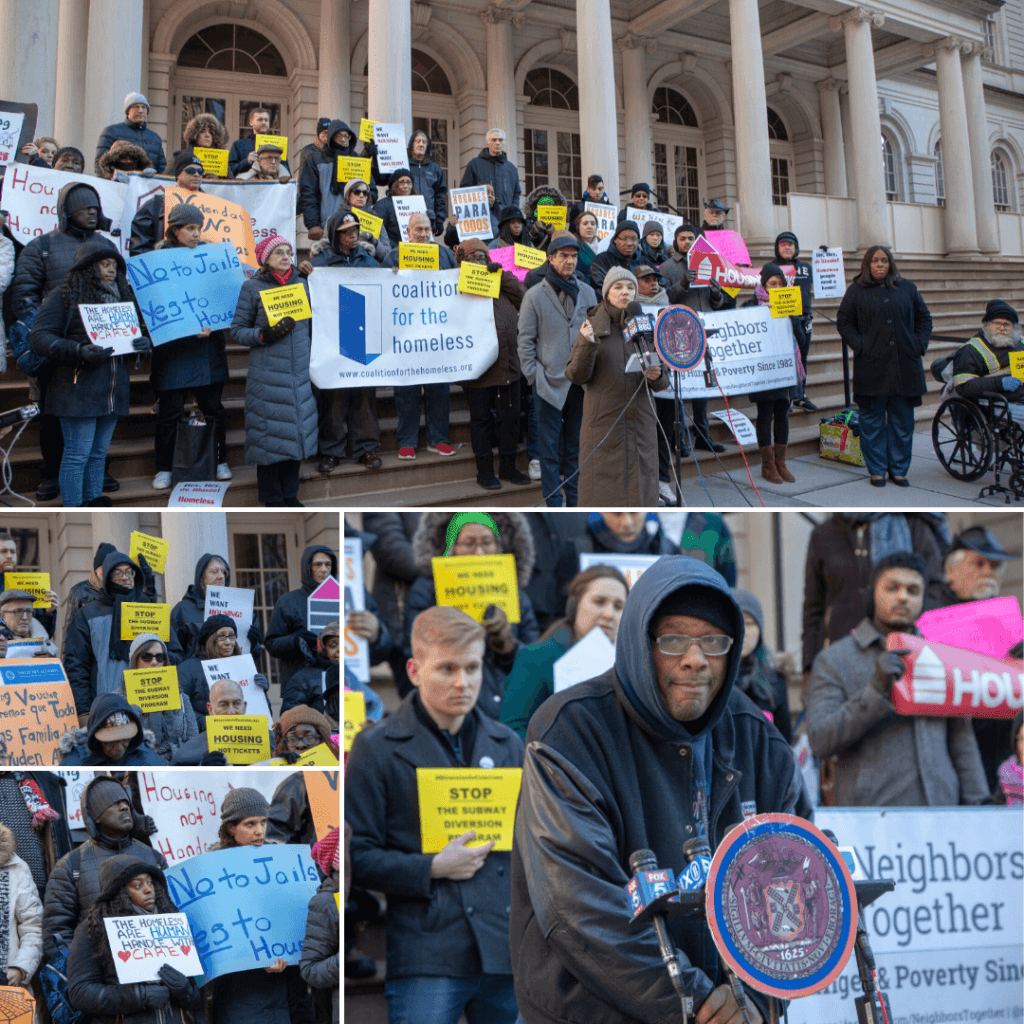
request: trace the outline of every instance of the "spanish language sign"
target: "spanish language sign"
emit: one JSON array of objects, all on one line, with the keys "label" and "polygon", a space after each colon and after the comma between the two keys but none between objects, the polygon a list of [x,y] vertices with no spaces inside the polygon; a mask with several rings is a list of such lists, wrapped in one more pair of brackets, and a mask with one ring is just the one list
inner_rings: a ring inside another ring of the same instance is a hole
[{"label": "spanish language sign", "polygon": [[254,137],[254,144],[255,150],[266,144],[277,146],[282,150],[281,157],[282,162],[287,161],[288,149],[288,139],[286,136],[265,134],[256,134]]},{"label": "spanish language sign", "polygon": [[409,243],[404,241],[399,243],[399,268],[414,270],[439,270],[439,260],[440,248],[435,244],[428,244]]},{"label": "spanish language sign", "polygon": [[[175,186],[164,190],[165,215],[178,203],[188,204],[199,209],[206,216],[200,236],[203,241],[210,243],[227,243],[233,246],[239,260],[253,267],[258,265],[255,255],[255,242],[250,215],[243,207],[234,202],[207,192],[192,191]],[[221,281],[222,287],[227,287],[226,282]]]},{"label": "spanish language sign", "polygon": [[249,654],[251,649],[248,637],[248,632],[253,621],[255,591],[248,589],[207,585],[204,607],[204,620],[215,614],[225,615],[235,620],[237,642],[243,654]]},{"label": "spanish language sign", "polygon": [[515,557],[510,554],[497,555],[434,557],[432,563],[437,605],[457,607],[478,622],[483,622],[486,608],[494,604],[504,612],[510,623],[520,622],[520,612]]},{"label": "spanish language sign", "polygon": [[1017,598],[1009,596],[968,602],[940,609],[933,609],[922,614],[916,624],[925,638],[968,650],[1003,658],[1024,637],[1024,621]]},{"label": "spanish language sign", "polygon": [[29,658],[25,659],[8,659],[0,663],[0,734],[7,744],[7,766],[51,766],[59,764],[63,756],[58,749],[59,740],[64,733],[77,728],[77,716],[73,694],[62,665],[58,659]]},{"label": "spanish language sign", "polygon": [[217,330],[227,328],[233,318],[241,286],[245,279],[240,260],[232,246],[226,243],[189,247],[166,248],[132,257],[127,262],[128,274],[154,346],[180,338],[196,335],[206,328]]},{"label": "spanish language sign", "polygon": [[131,531],[130,539],[129,557],[138,565],[138,555],[144,555],[148,566],[156,573],[163,573],[165,569],[167,556],[170,544],[167,540],[147,535],[139,531]]},{"label": "spanish language sign", "polygon": [[494,851],[511,851],[514,819],[522,775],[522,768],[446,768],[416,768],[422,847],[422,853],[438,853],[448,842],[472,830],[476,832],[476,838],[465,845],[471,848],[495,840]]},{"label": "spanish language sign", "polygon": [[225,150],[203,147],[193,147],[193,153],[200,162],[205,173],[226,177],[229,169],[228,164],[229,152]]},{"label": "spanish language sign", "polygon": [[270,757],[271,753],[266,719],[260,715],[250,715],[212,715],[207,717],[207,731],[209,750],[221,750],[230,764],[247,765]]},{"label": "spanish language sign", "polygon": [[592,213],[597,220],[597,233],[592,246],[597,249],[599,243],[605,242],[614,232],[617,225],[617,209],[613,206],[589,202],[584,203],[584,212]]},{"label": "spanish language sign", "polygon": [[419,195],[401,196],[391,196],[393,207],[399,227],[401,241],[410,242],[408,229],[409,220],[414,213],[427,213],[424,197]]},{"label": "spanish language sign", "polygon": [[128,702],[138,706],[144,714],[172,710],[180,710],[182,706],[176,666],[171,665],[160,669],[145,669],[125,670],[123,674]]},{"label": "spanish language sign", "polygon": [[351,750],[355,737],[366,720],[366,706],[365,695],[359,691],[353,691],[346,689],[344,693],[344,752],[347,753]]},{"label": "spanish language sign", "polygon": [[799,287],[784,287],[782,288],[772,288],[768,290],[770,314],[773,318],[786,317],[796,315],[801,315],[803,311],[801,291]]},{"label": "spanish language sign", "polygon": [[204,971],[200,985],[227,974],[271,966],[279,956],[290,965],[298,965],[302,953],[308,904],[319,887],[319,877],[308,846],[270,844],[261,846],[245,846],[210,852],[170,867],[166,873],[170,898],[188,919]]},{"label": "spanish language sign", "polygon": [[273,720],[265,693],[255,682],[257,671],[253,657],[249,653],[226,658],[204,660],[201,664],[208,687],[212,687],[215,682],[226,679],[238,683],[241,688],[246,704],[246,714],[264,716],[272,730]]},{"label": "spanish language sign", "polygon": [[159,981],[158,970],[167,963],[188,977],[201,975],[202,968],[186,915],[182,913],[158,914],[138,914],[127,917],[107,917],[103,919],[118,981],[122,984]]},{"label": "spanish language sign", "polygon": [[398,123],[390,123],[376,122],[373,126],[374,143],[376,147],[376,158],[379,171],[383,174],[389,174],[394,171],[408,166],[409,159],[407,153],[404,124]]},{"label": "spanish language sign", "polygon": [[464,188],[452,189],[450,193],[452,209],[457,218],[457,229],[459,241],[464,241],[470,238],[479,238],[486,241],[492,237],[490,214],[486,188],[481,186],[473,186]]},{"label": "spanish language sign", "polygon": [[26,591],[35,597],[33,608],[48,608],[50,603],[45,597],[46,593],[50,590],[50,574],[34,572],[8,572],[3,575],[5,588]]},{"label": "spanish language sign", "polygon": [[170,639],[170,605],[165,603],[131,602],[122,602],[121,640],[132,640],[141,633],[154,633],[167,643]]},{"label": "spanish language sign", "polygon": [[303,282],[271,289],[260,291],[260,299],[270,325],[275,325],[285,317],[291,317],[294,321],[310,319],[312,315],[306,290]]},{"label": "spanish language sign", "polygon": [[133,343],[142,337],[136,308],[134,302],[121,302],[102,304],[79,304],[78,308],[83,325],[89,337],[91,343],[102,348],[112,348],[114,356],[133,354]]},{"label": "spanish language sign", "polygon": [[344,609],[346,616],[344,627],[344,643],[343,656],[345,669],[352,672],[359,681],[368,683],[370,678],[368,642],[365,638],[356,636],[348,624],[347,619],[348,611],[365,611],[365,595],[363,573],[363,556],[361,538],[345,536],[344,541]]},{"label": "spanish language sign", "polygon": [[813,250],[812,259],[813,298],[823,298],[842,297],[845,292],[845,275],[842,248],[820,249]]},{"label": "spanish language sign", "polygon": [[310,277],[309,282],[314,317],[310,370],[311,381],[320,389],[385,385],[432,383],[476,378],[493,363],[498,353],[492,305],[457,292],[459,270],[405,271],[383,275],[376,269],[323,267]]}]

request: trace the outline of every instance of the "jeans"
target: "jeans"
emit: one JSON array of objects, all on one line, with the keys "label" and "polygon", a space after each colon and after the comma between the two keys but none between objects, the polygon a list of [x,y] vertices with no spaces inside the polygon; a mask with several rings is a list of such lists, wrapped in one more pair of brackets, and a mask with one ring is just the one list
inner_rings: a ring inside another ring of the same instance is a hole
[{"label": "jeans", "polygon": [[161,390],[157,392],[159,403],[155,444],[155,459],[157,472],[172,471],[177,425],[182,417],[185,399],[190,389],[193,394],[206,422],[212,424],[216,441],[218,463],[226,462],[226,413],[221,400],[224,382],[218,382],[207,385],[188,389]]},{"label": "jeans", "polygon": [[[577,506],[578,479],[579,443],[584,393],[580,386],[572,384],[561,410],[547,403],[534,392],[534,402],[537,424],[537,441],[541,472],[542,489],[548,507],[559,507],[563,506],[562,493],[564,489],[566,507]],[[559,491],[560,484],[571,476],[571,480]]]},{"label": "jeans", "polygon": [[513,984],[513,976],[509,974],[465,977],[411,976],[387,981],[385,987],[389,1024],[457,1024],[464,1010],[468,1024],[514,1024],[518,1016]]},{"label": "jeans", "polygon": [[416,448],[419,435],[420,395],[422,387],[425,414],[427,445],[433,447],[448,440],[450,399],[448,383],[394,387],[394,399],[398,416],[397,435],[398,447]]},{"label": "jeans", "polygon": [[871,475],[884,477],[888,472],[895,476],[906,476],[911,460],[914,429],[914,408],[907,399],[900,396],[871,396],[870,407],[859,404],[858,413],[861,448],[865,464]]},{"label": "jeans", "polygon": [[283,461],[267,465],[257,465],[258,500],[267,505],[280,506],[286,499],[295,498],[298,490],[301,460],[284,460]]},{"label": "jeans", "polygon": [[465,387],[464,392],[470,413],[470,424],[471,440],[474,456],[491,459],[496,440],[500,455],[515,455],[517,451],[519,420],[519,397],[520,381],[516,380],[510,384],[485,387]]},{"label": "jeans", "polygon": [[789,428],[789,413],[790,399],[788,398],[756,402],[757,411],[755,426],[757,434],[758,446],[763,447],[772,446],[772,427],[774,419],[775,444],[788,444]]},{"label": "jeans", "polygon": [[64,451],[60,466],[59,480],[64,507],[78,507],[101,496],[106,455],[118,420],[116,413],[98,417],[61,417],[60,421],[64,442]]}]

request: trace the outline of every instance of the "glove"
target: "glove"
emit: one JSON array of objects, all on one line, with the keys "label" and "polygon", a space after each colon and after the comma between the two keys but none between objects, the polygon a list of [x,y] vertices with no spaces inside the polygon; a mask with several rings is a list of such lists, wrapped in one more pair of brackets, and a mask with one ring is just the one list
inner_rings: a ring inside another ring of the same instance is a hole
[{"label": "glove", "polygon": [[304,641],[310,648],[310,649],[316,651],[318,644],[318,638],[316,634],[309,630],[303,630],[298,635],[300,641]]},{"label": "glove", "polygon": [[198,763],[202,766],[227,766],[228,762],[223,751],[217,750],[209,752],[200,759]]},{"label": "glove", "polygon": [[247,636],[250,646],[253,650],[257,649],[260,645],[261,641],[261,636],[257,622],[253,620],[250,625]]},{"label": "glove", "polygon": [[258,673],[253,676],[253,683],[266,693],[269,691],[269,680],[264,674]]},{"label": "glove", "polygon": [[1009,393],[1015,393],[1024,385],[1024,381],[1012,376],[1006,376],[1002,378],[1002,391]]},{"label": "glove", "polygon": [[84,363],[91,364],[98,364],[103,362],[112,357],[114,351],[113,348],[104,348],[91,344],[84,344],[79,347],[79,356]]},{"label": "glove", "polygon": [[291,331],[296,324],[293,318],[286,316],[273,326],[269,326],[263,329],[260,335],[260,339],[264,344],[269,344],[281,339]]},{"label": "glove", "polygon": [[141,817],[141,825],[139,830],[147,836],[157,833],[159,829],[152,816],[146,815]]},{"label": "glove", "polygon": [[183,1008],[188,1006],[192,998],[192,991],[190,979],[168,964],[164,964],[158,971],[158,976],[169,991],[172,1005]]},{"label": "glove", "polygon": [[170,989],[163,984],[144,983],[145,994],[144,999],[147,1009],[160,1008],[166,1006],[170,998]]},{"label": "glove", "polygon": [[298,647],[300,655],[302,656],[306,663],[313,664],[316,659],[306,640],[300,637],[298,641]]},{"label": "glove", "polygon": [[911,653],[908,649],[896,649],[882,652],[876,660],[876,669],[872,681],[872,685],[885,699],[891,699],[891,690],[894,682],[899,679],[905,674],[906,668],[903,657]]},{"label": "glove", "polygon": [[487,269],[489,273],[494,273],[502,270],[502,266],[498,263],[490,260],[487,264]]},{"label": "glove", "polygon": [[132,346],[134,351],[145,354],[150,352],[153,346],[148,338],[140,337],[133,341]]}]

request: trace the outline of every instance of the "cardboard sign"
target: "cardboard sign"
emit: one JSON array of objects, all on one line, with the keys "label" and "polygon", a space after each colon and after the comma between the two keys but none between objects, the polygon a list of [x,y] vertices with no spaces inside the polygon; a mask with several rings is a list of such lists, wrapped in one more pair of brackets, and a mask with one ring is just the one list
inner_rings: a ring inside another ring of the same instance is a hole
[{"label": "cardboard sign", "polygon": [[438,853],[452,840],[472,830],[476,832],[475,838],[465,845],[471,849],[496,839],[494,851],[511,851],[514,818],[522,777],[522,768],[416,768],[422,849],[422,853]]},{"label": "cardboard sign", "polygon": [[803,311],[801,291],[799,287],[768,288],[770,315],[775,318],[801,315]]},{"label": "cardboard sign", "polygon": [[339,766],[340,762],[326,743],[320,743],[299,757],[292,763],[296,766]]},{"label": "cardboard sign", "polygon": [[201,164],[205,173],[215,175],[219,177],[227,177],[229,171],[228,162],[230,153],[226,150],[204,147],[194,147],[192,151]]},{"label": "cardboard sign", "polygon": [[609,565],[618,569],[625,577],[631,589],[643,572],[657,561],[658,556],[609,553],[580,553],[580,570],[582,571],[596,564]]},{"label": "cardboard sign", "polygon": [[995,658],[902,633],[889,633],[886,642],[887,649],[909,649],[912,653],[903,658],[908,670],[893,686],[892,701],[898,714],[1012,719],[1024,705],[1024,660]]},{"label": "cardboard sign", "polygon": [[423,244],[399,242],[399,268],[415,270],[439,270],[439,246],[427,243]]},{"label": "cardboard sign", "polygon": [[490,260],[499,264],[503,270],[513,273],[519,281],[523,282],[529,272],[528,268],[515,264],[515,250],[521,246],[502,246],[489,251],[488,256]]},{"label": "cardboard sign", "polygon": [[280,135],[260,134],[256,134],[254,140],[255,150],[258,150],[262,145],[267,144],[278,146],[282,150],[281,157],[282,164],[287,160],[288,150],[288,138]]},{"label": "cardboard sign", "polygon": [[351,750],[355,737],[366,720],[366,705],[365,696],[362,692],[344,689],[344,745],[343,750],[345,754]]},{"label": "cardboard sign", "polygon": [[383,219],[354,207],[350,210],[356,217],[359,222],[360,231],[369,233],[373,238],[379,238],[383,225]]},{"label": "cardboard sign", "polygon": [[19,144],[25,117],[23,113],[0,110],[0,167],[14,162],[19,153]]},{"label": "cardboard sign", "polygon": [[1,1006],[4,1014],[2,1019],[7,1024],[33,1024],[37,1021],[36,1010],[36,1001],[27,989],[9,985],[3,989]]},{"label": "cardboard sign", "polygon": [[823,250],[819,248],[813,251],[812,260],[813,298],[823,298],[842,297],[845,292],[845,274],[842,248],[830,248]]},{"label": "cardboard sign", "polygon": [[483,622],[485,608],[493,604],[502,610],[510,623],[520,622],[520,612],[515,557],[509,553],[497,555],[436,557],[431,559],[436,593],[436,603],[441,606],[452,606],[460,609],[478,622]]},{"label": "cardboard sign", "polygon": [[728,426],[737,444],[741,447],[748,445],[757,445],[757,436],[755,427],[748,417],[743,413],[731,407],[728,411],[724,410],[717,411],[712,414]]},{"label": "cardboard sign", "polygon": [[165,570],[168,551],[170,546],[167,540],[150,536],[138,531],[131,531],[130,538],[129,557],[138,565],[138,558],[140,554],[145,556],[147,564],[153,572],[162,574]]},{"label": "cardboard sign", "polygon": [[497,298],[500,292],[501,272],[489,273],[486,267],[466,260],[460,265],[457,290],[465,294],[493,298]]},{"label": "cardboard sign", "polygon": [[7,766],[56,766],[64,756],[58,750],[59,740],[64,733],[77,728],[77,715],[73,694],[61,661],[49,658],[17,658],[0,661],[0,734],[7,743]]},{"label": "cardboard sign", "polygon": [[696,239],[689,249],[687,256],[688,269],[695,272],[694,284],[709,284],[714,279],[721,287],[754,288],[761,283],[759,275],[742,271],[734,264],[719,253],[715,245],[708,241],[705,235]]},{"label": "cardboard sign", "polygon": [[340,828],[340,810],[339,771],[314,771],[302,773],[316,833],[318,839],[322,839],[334,828]]},{"label": "cardboard sign", "polygon": [[159,982],[158,970],[166,963],[188,977],[202,974],[202,968],[186,915],[182,913],[169,914],[138,914],[128,917],[105,917],[103,921],[119,984],[130,984],[144,982]]},{"label": "cardboard sign", "polygon": [[545,204],[536,206],[535,213],[537,221],[548,225],[557,230],[562,230],[566,228],[567,211],[566,207],[558,205]]},{"label": "cardboard sign", "polygon": [[127,260],[127,272],[154,346],[198,334],[207,327],[217,331],[229,327],[234,315],[240,290],[245,278],[241,262],[233,247],[228,242],[194,247],[174,247],[141,254]]},{"label": "cardboard sign", "polygon": [[[363,574],[363,555],[361,541],[358,537],[346,537],[344,539],[344,611],[347,617],[349,611],[365,611],[365,592]],[[354,634],[348,625],[347,618],[344,627],[344,669],[352,672],[358,680],[367,684],[370,679],[370,666],[367,640]]]},{"label": "cardboard sign", "polygon": [[102,348],[113,347],[113,356],[134,354],[133,343],[142,336],[135,304],[131,301],[105,304],[79,304],[78,308],[81,319],[91,343]]},{"label": "cardboard sign", "polygon": [[553,678],[554,692],[557,693],[568,687],[593,678],[604,673],[615,665],[615,647],[600,627],[596,626],[553,663]]},{"label": "cardboard sign", "polygon": [[217,508],[222,506],[223,500],[230,482],[179,482],[173,489],[168,498],[167,507],[172,508],[184,507]]},{"label": "cardboard sign", "polygon": [[50,608],[50,602],[44,596],[50,589],[50,573],[26,572],[8,572],[4,574],[4,584],[7,589],[23,590],[33,595],[36,599],[33,603],[33,608]]},{"label": "cardboard sign", "polygon": [[514,261],[516,266],[532,269],[544,265],[547,261],[547,255],[543,250],[539,250],[531,247],[518,244],[513,244],[514,256]]},{"label": "cardboard sign", "polygon": [[270,325],[274,325],[287,316],[297,321],[311,318],[312,315],[304,283],[299,283],[260,291],[260,299]]},{"label": "cardboard sign", "polygon": [[302,952],[309,901],[319,888],[320,878],[307,846],[295,844],[268,844],[261,846],[244,846],[206,853],[169,868],[166,873],[170,898],[188,919],[205,974],[197,982],[202,987],[214,977],[270,966],[280,956],[290,965],[298,965]]},{"label": "cardboard sign", "polygon": [[130,641],[142,633],[155,633],[166,643],[170,641],[170,605],[165,603],[133,602],[123,602],[121,606],[122,610],[121,627],[121,639]]},{"label": "cardboard sign", "polygon": [[332,623],[341,623],[341,589],[338,580],[333,577],[328,577],[313,590],[307,600],[307,628],[317,634]]},{"label": "cardboard sign", "polygon": [[248,654],[250,650],[248,632],[254,619],[254,604],[255,592],[249,589],[230,587],[220,587],[207,585],[204,607],[204,620],[215,614],[225,615],[235,620],[235,624],[238,644],[243,654]]},{"label": "cardboard sign", "polygon": [[597,244],[611,237],[617,225],[617,209],[613,206],[586,201],[584,205],[584,212],[592,213],[597,220],[597,232],[593,244],[595,248]]},{"label": "cardboard sign", "polygon": [[206,721],[209,750],[222,750],[230,764],[239,765],[247,765],[271,757],[271,751],[266,718],[261,715],[248,715],[238,715],[208,716]]},{"label": "cardboard sign", "polygon": [[1009,650],[1024,638],[1024,621],[1016,598],[1008,596],[968,602],[922,613],[916,624],[924,638],[967,650],[1003,659]]},{"label": "cardboard sign", "polygon": [[400,233],[400,240],[406,242],[410,241],[408,230],[409,220],[414,213],[420,213],[427,214],[426,206],[424,197],[419,195],[412,195],[408,196],[391,196],[393,207],[398,222]]},{"label": "cardboard sign", "polygon": [[246,714],[253,716],[258,715],[265,718],[272,730],[273,720],[265,692],[253,681],[257,671],[252,654],[243,654],[226,658],[205,660],[201,662],[207,686],[212,687],[215,682],[228,679],[239,684],[246,702]]},{"label": "cardboard sign", "polygon": [[452,209],[458,219],[456,225],[459,240],[464,241],[470,238],[479,238],[486,241],[493,237],[486,187],[474,186],[450,190]]},{"label": "cardboard sign", "polygon": [[389,174],[394,171],[408,166],[409,161],[406,142],[404,125],[400,123],[388,123],[378,122],[373,125],[373,141],[376,147],[376,156],[378,169],[383,174]]},{"label": "cardboard sign", "polygon": [[361,118],[358,136],[361,141],[368,143],[374,143],[374,126],[378,123],[366,118]]},{"label": "cardboard sign", "polygon": [[[190,191],[176,186],[165,189],[165,214],[178,202],[192,205],[203,211],[205,218],[203,228],[200,236],[201,240],[210,243],[229,243],[234,249],[239,260],[253,267],[257,267],[252,221],[248,212],[242,206],[208,192]],[[229,286],[227,280],[221,279],[220,286],[225,289]],[[180,248],[162,251],[181,252]],[[194,253],[200,250],[184,250]]]},{"label": "cardboard sign", "polygon": [[367,158],[359,158],[347,156],[338,156],[336,171],[337,181],[345,183],[354,179],[358,179],[369,182],[371,171],[371,160]]},{"label": "cardboard sign", "polygon": [[1011,371],[1011,375],[1019,379],[1024,379],[1024,352],[1011,352],[1009,355],[1009,364]]},{"label": "cardboard sign", "polygon": [[123,674],[128,702],[135,705],[145,714],[170,710],[180,710],[182,706],[176,666],[171,665],[163,668],[125,670]]}]

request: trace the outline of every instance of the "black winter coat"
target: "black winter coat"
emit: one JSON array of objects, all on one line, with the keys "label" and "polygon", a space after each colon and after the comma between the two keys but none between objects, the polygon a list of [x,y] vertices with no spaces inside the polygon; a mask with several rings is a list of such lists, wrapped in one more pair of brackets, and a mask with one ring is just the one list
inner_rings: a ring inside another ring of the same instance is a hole
[{"label": "black winter coat", "polygon": [[338,891],[338,879],[336,873],[324,878],[318,891],[309,902],[302,955],[299,966],[302,978],[311,988],[330,991],[332,1002],[332,1024],[340,1024],[339,915],[335,895]]},{"label": "black winter coat", "polygon": [[94,173],[99,177],[103,177],[100,159],[117,140],[125,140],[144,149],[152,162],[157,174],[162,174],[166,166],[162,140],[157,133],[149,129],[146,122],[135,124],[126,118],[124,121],[108,125],[99,136],[94,163]]},{"label": "black winter coat", "polygon": [[139,208],[132,220],[129,244],[129,255],[133,257],[156,249],[164,238],[165,232],[165,202],[163,193],[159,190]]},{"label": "black winter coat", "polygon": [[297,770],[287,776],[278,786],[273,795],[268,813],[267,828],[267,838],[270,843],[310,845],[316,842],[316,833],[303,772]]},{"label": "black winter coat", "polygon": [[499,210],[519,206],[521,191],[517,166],[509,160],[503,151],[496,157],[492,157],[485,146],[479,154],[469,162],[459,187],[491,184],[495,193],[496,205]]},{"label": "black winter coat", "polygon": [[387,894],[387,979],[423,974],[450,977],[484,974],[511,974],[508,931],[510,903],[510,852],[491,852],[471,880],[430,879],[431,854],[422,854],[416,768],[470,766],[492,765],[496,767],[520,767],[524,751],[522,741],[511,729],[482,713],[479,704],[467,716],[459,735],[461,760],[419,703],[418,692],[409,695],[388,718],[357,735],[345,771],[345,817],[353,832],[350,847],[353,884]]},{"label": "black winter coat", "polygon": [[915,284],[902,278],[892,287],[874,283],[865,286],[854,281],[847,289],[837,313],[837,326],[844,343],[849,346],[854,355],[854,372],[853,391],[855,396],[901,396],[908,399],[918,399],[927,391],[922,363],[932,333],[932,318]]},{"label": "black winter coat", "polygon": [[600,297],[605,276],[612,267],[617,266],[632,272],[643,261],[639,252],[639,247],[632,257],[628,258],[619,253],[612,242],[605,251],[598,254],[591,263],[590,276],[590,283],[597,296]]},{"label": "black winter coat", "polygon": [[414,193],[424,196],[428,215],[430,218],[434,235],[441,234],[447,215],[447,203],[448,187],[442,168],[432,157],[432,143],[429,139],[422,164],[412,156],[412,136],[407,147],[408,155],[407,167],[413,182]]},{"label": "black winter coat", "polygon": [[589,513],[564,511],[559,513],[537,512],[524,512],[529,524],[535,547],[536,557],[532,576],[525,589],[531,600],[539,627],[543,632],[554,621],[563,615],[566,601],[566,594],[559,586],[551,567],[557,565],[560,552],[567,541],[585,535]]}]

